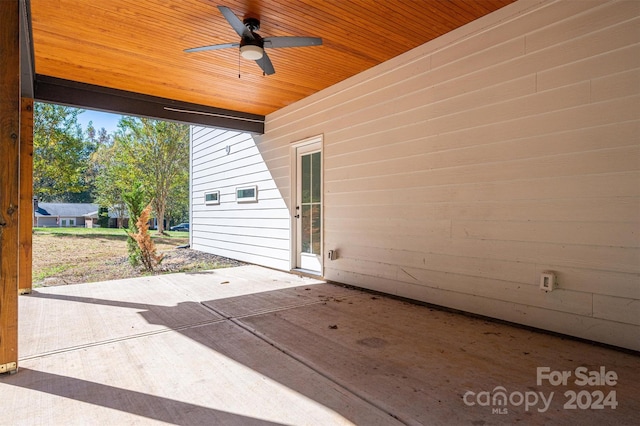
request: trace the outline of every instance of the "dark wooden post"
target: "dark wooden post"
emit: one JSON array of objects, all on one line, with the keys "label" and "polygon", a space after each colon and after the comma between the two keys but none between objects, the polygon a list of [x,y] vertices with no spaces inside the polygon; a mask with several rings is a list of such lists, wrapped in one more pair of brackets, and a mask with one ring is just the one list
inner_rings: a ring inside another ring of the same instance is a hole
[{"label": "dark wooden post", "polygon": [[22,98],[21,104],[20,127],[20,155],[19,212],[19,269],[18,278],[19,294],[25,294],[30,293],[32,289],[32,245],[33,213],[33,99],[26,98]]},{"label": "dark wooden post", "polygon": [[18,264],[19,239],[18,226],[20,120],[20,95],[19,0],[1,0],[0,5],[0,151],[0,225],[0,373],[17,371],[18,349]]}]

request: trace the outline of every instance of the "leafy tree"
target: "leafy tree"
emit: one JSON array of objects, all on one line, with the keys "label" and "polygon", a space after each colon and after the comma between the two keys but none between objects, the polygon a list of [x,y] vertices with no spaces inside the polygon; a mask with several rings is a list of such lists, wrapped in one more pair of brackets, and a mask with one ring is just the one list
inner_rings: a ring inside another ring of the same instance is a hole
[{"label": "leafy tree", "polygon": [[91,120],[88,125],[86,133],[88,141],[95,147],[103,145],[109,145],[112,140],[112,136],[107,132],[105,128],[100,128],[99,130],[95,128]]},{"label": "leafy tree", "polygon": [[124,117],[120,120],[115,145],[129,162],[130,170],[137,176],[132,181],[142,182],[152,200],[152,204],[158,223],[158,233],[164,233],[164,220],[170,200],[174,200],[173,204],[180,205],[179,197],[188,191],[188,172],[189,136],[188,125],[145,118]]},{"label": "leafy tree", "polygon": [[69,193],[62,196],[58,197],[59,201],[84,203],[85,202],[95,202],[95,183],[98,173],[98,169],[95,162],[92,160],[95,155],[96,151],[105,146],[109,147],[112,143],[112,135],[107,132],[103,127],[99,131],[94,127],[93,122],[90,121],[84,134],[88,152],[90,153],[88,158],[84,159],[84,171],[81,180],[83,183],[83,191],[76,193]]},{"label": "leafy tree", "polygon": [[103,228],[107,228],[109,223],[108,208],[106,207],[100,207],[98,211],[98,222],[99,226]]},{"label": "leafy tree", "polygon": [[124,195],[127,191],[131,189],[131,183],[136,181],[135,174],[130,160],[118,147],[117,142],[110,140],[105,143],[98,146],[97,150],[93,154],[91,158],[91,169],[95,175],[93,183],[93,193],[95,201],[102,206],[105,206],[114,210],[117,216],[117,227],[122,229],[122,224],[126,209]]},{"label": "leafy tree", "polygon": [[97,130],[94,126],[92,121],[90,121],[87,127],[85,140],[91,147],[91,154],[88,159],[87,168],[85,174],[85,179],[91,188],[91,191],[100,170],[99,164],[95,160],[96,153],[99,151],[103,151],[107,148],[113,145],[113,136],[107,132],[105,128]]},{"label": "leafy tree", "polygon": [[186,167],[176,178],[170,190],[165,213],[168,223],[175,224],[189,221],[189,175],[188,170]]},{"label": "leafy tree", "polygon": [[38,196],[40,200],[47,201],[59,200],[64,201],[68,200],[87,201],[87,194],[80,196],[87,188],[84,175],[87,165],[87,161],[93,149],[92,144],[84,140],[82,129],[77,120],[78,115],[83,111],[75,108],[45,103],[35,103],[34,108],[34,195]]}]

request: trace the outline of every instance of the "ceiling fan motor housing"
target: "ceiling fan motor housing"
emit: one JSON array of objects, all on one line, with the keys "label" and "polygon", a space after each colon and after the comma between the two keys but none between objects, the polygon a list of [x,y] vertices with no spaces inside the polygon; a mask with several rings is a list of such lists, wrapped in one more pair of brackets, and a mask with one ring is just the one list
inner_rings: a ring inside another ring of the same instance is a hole
[{"label": "ceiling fan motor housing", "polygon": [[[257,60],[262,58],[264,54],[264,43],[263,38],[252,30],[253,23],[247,23],[249,19],[260,22],[254,19],[250,18],[245,20],[245,24],[249,30],[250,34],[244,34],[241,38],[239,50],[242,57],[249,60]],[[255,25],[259,26],[259,23]]]},{"label": "ceiling fan motor housing", "polygon": [[260,21],[255,18],[248,17],[243,20],[243,23],[249,31],[249,35],[245,32],[241,38],[240,45],[241,51],[243,46],[256,46],[262,48],[264,47],[264,43],[262,37],[258,34],[253,31],[259,30],[260,26]]},{"label": "ceiling fan motor housing", "polygon": [[254,37],[253,39],[248,37],[242,37],[240,43],[240,47],[247,45],[251,45],[261,47],[259,48],[264,48],[264,43],[263,38],[259,35],[255,33],[251,33]]},{"label": "ceiling fan motor housing", "polygon": [[243,20],[243,24],[252,32],[256,31],[260,29],[260,22],[259,20],[255,18],[248,17]]}]

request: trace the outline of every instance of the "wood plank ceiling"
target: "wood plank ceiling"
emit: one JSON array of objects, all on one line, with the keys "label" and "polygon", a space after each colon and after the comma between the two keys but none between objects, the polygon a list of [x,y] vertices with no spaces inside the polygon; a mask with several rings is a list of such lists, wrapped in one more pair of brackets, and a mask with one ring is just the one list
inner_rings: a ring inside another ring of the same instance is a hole
[{"label": "wood plank ceiling", "polygon": [[[266,115],[411,49],[508,4],[515,0],[184,0],[31,0],[31,7],[36,74],[231,110]],[[253,61],[240,60],[237,48],[186,54],[183,49],[205,45],[240,41],[238,37],[219,11],[217,5],[227,5],[240,19],[249,16],[261,19],[261,36],[310,36],[323,38],[323,46],[267,50],[277,72],[265,77]]]}]

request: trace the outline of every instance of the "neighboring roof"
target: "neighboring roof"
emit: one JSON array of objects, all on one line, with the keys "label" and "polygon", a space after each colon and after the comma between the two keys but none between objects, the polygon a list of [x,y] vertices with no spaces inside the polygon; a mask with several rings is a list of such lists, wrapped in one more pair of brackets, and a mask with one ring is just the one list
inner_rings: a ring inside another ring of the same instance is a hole
[{"label": "neighboring roof", "polygon": [[[52,216],[69,217],[75,217],[98,218],[99,205],[88,203],[54,203],[38,202],[38,208],[35,213],[35,217],[48,217]],[[118,218],[119,216],[115,210],[109,207],[108,218]],[[128,214],[125,210],[123,217],[128,218]]]},{"label": "neighboring roof", "polygon": [[97,204],[85,203],[52,203],[38,202],[38,208],[35,212],[35,216],[45,217],[48,216],[73,217],[82,217],[94,211],[97,211],[99,207]]}]

